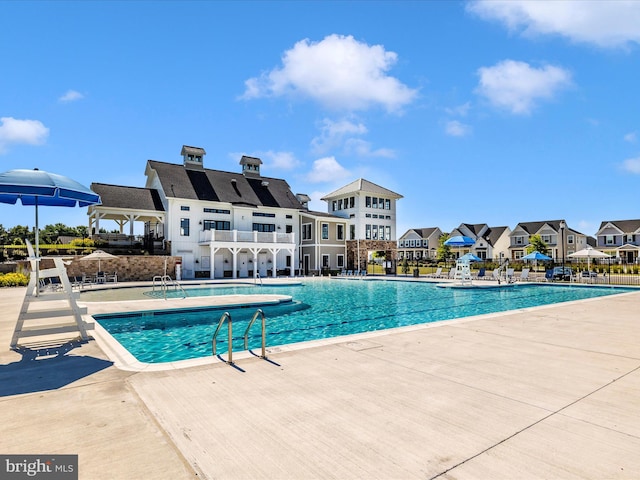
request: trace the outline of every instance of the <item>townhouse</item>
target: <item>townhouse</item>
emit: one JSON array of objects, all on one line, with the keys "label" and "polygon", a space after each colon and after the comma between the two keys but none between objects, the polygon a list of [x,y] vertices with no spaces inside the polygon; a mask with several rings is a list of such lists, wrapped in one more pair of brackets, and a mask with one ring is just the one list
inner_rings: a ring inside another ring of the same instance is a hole
[{"label": "townhouse", "polygon": [[397,259],[400,261],[407,259],[407,261],[436,259],[439,240],[443,233],[438,227],[430,227],[428,228],[416,228],[410,229],[398,238],[397,247]]},{"label": "townhouse", "polygon": [[539,235],[544,243],[549,247],[548,255],[557,261],[562,260],[568,260],[567,256],[594,243],[593,239],[582,233],[569,227],[565,220],[545,220],[547,221],[527,222],[522,222],[517,225],[509,235],[510,239],[509,253],[508,258],[513,260],[517,260],[526,255],[526,248],[530,243],[530,239],[532,235]]},{"label": "townhouse", "polygon": [[608,254],[618,258],[626,263],[638,263],[640,247],[640,220],[628,220],[602,221],[596,235],[596,248]]}]

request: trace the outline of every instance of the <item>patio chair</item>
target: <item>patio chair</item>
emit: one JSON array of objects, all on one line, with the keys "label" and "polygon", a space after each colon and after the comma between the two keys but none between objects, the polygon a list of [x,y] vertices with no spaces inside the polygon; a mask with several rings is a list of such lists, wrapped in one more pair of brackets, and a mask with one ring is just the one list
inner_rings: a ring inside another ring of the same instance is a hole
[{"label": "patio chair", "polygon": [[522,269],[521,273],[517,280],[520,281],[527,281],[529,278],[529,273],[530,269],[526,268]]},{"label": "patio chair", "polygon": [[494,269],[492,272],[491,279],[499,282],[500,280],[500,272],[498,269]]},{"label": "patio chair", "polygon": [[486,269],[484,268],[480,268],[477,275],[476,274],[476,279],[485,279],[486,277]]},{"label": "patio chair", "polygon": [[507,268],[505,273],[507,282],[510,283],[514,282],[515,281],[514,274],[514,269],[512,268]]},{"label": "patio chair", "polygon": [[114,274],[107,274],[106,277],[106,282],[110,282],[117,283],[118,279],[117,278],[117,272],[112,273]]},{"label": "patio chair", "polygon": [[455,278],[455,274],[456,268],[454,267],[452,267],[449,272],[448,277],[449,279],[453,279]]},{"label": "patio chair", "polygon": [[105,283],[107,279],[106,274],[104,271],[98,271],[95,279],[96,283]]},{"label": "patio chair", "polygon": [[427,277],[434,278],[441,278],[442,272],[442,267],[438,267],[435,272],[427,275]]}]

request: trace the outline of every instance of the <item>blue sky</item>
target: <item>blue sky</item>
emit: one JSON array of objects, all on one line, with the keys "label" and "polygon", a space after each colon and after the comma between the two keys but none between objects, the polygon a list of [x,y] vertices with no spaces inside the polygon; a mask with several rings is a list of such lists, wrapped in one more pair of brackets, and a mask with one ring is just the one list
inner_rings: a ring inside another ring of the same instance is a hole
[{"label": "blue sky", "polygon": [[[213,2],[0,2],[0,171],[36,167],[72,177],[87,186],[94,182],[144,187],[146,159],[179,163],[182,144],[206,148],[205,167],[238,172],[242,153],[262,158],[262,175],[286,179],[294,192],[310,194],[313,209],[327,211],[319,197],[361,177],[402,194],[398,207],[398,236],[409,228],[438,226],[447,232],[464,222],[514,227],[518,222],[565,218],[572,228],[593,235],[602,220],[637,219],[640,172],[640,2],[635,1],[509,2],[412,1],[408,2]],[[40,226],[60,222],[74,226],[87,224],[86,209],[40,208]],[[0,223],[6,227],[34,224],[32,207],[0,204]]]}]

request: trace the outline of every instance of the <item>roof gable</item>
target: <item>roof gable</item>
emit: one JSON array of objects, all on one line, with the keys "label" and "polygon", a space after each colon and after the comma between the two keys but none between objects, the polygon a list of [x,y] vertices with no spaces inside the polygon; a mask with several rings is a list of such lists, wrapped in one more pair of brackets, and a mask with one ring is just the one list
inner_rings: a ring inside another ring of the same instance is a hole
[{"label": "roof gable", "polygon": [[345,196],[349,194],[358,192],[369,193],[397,199],[403,198],[403,196],[367,180],[362,178],[361,178],[344,186],[337,190],[322,197],[321,200],[328,201],[333,198],[338,197]]}]

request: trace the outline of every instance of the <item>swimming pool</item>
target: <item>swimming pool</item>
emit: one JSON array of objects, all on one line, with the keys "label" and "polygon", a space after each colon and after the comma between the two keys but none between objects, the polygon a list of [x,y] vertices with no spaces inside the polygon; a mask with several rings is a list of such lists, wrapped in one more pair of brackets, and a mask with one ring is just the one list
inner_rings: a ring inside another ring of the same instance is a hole
[{"label": "swimming pool", "polygon": [[[438,289],[434,284],[398,281],[333,281],[309,282],[301,285],[252,287],[243,286],[190,289],[190,295],[278,294],[291,296],[294,301],[281,304],[261,306],[267,319],[267,347],[439,321],[622,293],[635,290],[626,288],[537,285],[520,285],[503,288],[483,289]],[[233,351],[244,350],[243,339],[245,328],[258,307],[257,306],[228,308],[208,307],[93,315],[96,321],[139,361],[149,363],[168,362],[210,356],[212,335],[222,314],[227,310],[233,318]],[[260,348],[260,327],[255,325],[249,337],[249,349]],[[218,338],[218,353],[225,353],[228,347],[227,328],[223,327]]]}]

